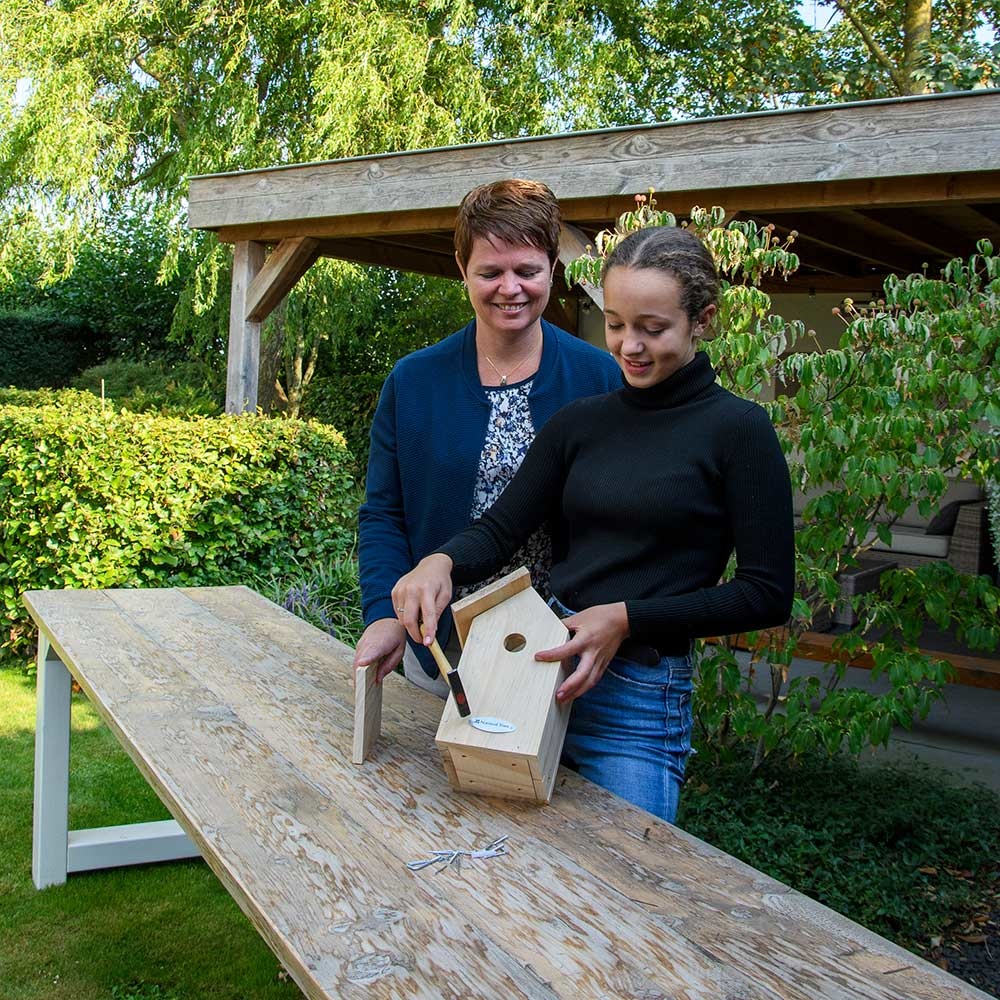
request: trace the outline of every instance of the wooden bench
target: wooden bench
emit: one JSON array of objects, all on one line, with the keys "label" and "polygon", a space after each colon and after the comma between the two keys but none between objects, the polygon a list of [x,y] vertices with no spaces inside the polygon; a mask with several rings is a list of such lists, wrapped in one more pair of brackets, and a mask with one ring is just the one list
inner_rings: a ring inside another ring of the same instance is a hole
[{"label": "wooden bench", "polygon": [[[924,648],[921,652],[949,663],[954,671],[954,683],[965,686],[1000,690],[1000,659],[995,656],[942,652]],[[806,631],[795,645],[794,656],[802,659],[824,663],[841,663],[849,667],[861,669],[871,669],[874,665],[874,659],[868,652],[852,656],[834,647],[838,637],[835,633]],[[737,650],[758,652],[767,648],[773,633],[781,644],[785,638],[782,629],[771,629],[758,633],[758,638],[752,649],[745,634],[738,635],[734,646]],[[705,640],[710,644],[716,644],[720,641],[718,637],[711,637]]]},{"label": "wooden bench", "polygon": [[[550,806],[484,799],[451,790],[433,745],[441,702],[392,675],[384,685],[382,737],[365,766],[352,765],[353,699],[350,649],[243,587],[200,589],[32,592],[24,599],[40,630],[34,874],[37,886],[64,882],[69,871],[200,853],[308,997],[443,998],[676,998],[714,1000],[858,1000],[986,1000],[982,993],[815,902],[564,770]],[[177,820],[177,825],[66,834],[71,673]],[[439,873],[409,871],[404,864],[440,848],[481,848],[506,833],[510,854]]]}]

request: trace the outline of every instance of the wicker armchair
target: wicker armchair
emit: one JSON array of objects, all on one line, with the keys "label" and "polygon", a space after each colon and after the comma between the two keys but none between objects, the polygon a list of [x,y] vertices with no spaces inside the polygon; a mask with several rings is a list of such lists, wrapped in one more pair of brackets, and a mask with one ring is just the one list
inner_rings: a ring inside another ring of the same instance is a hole
[{"label": "wicker armchair", "polygon": [[[962,504],[956,518],[955,527],[947,545],[947,551],[943,558],[959,573],[974,575],[984,574],[993,575],[995,570],[989,530],[987,501],[983,501]],[[903,551],[903,546],[895,546],[891,549],[878,546],[865,552],[865,559],[874,562],[892,562],[901,567],[917,567],[933,561],[937,557]]]},{"label": "wicker armchair", "polygon": [[957,516],[955,529],[952,535],[947,560],[958,572],[975,575],[992,573],[994,569],[989,527],[988,508],[987,501],[964,505],[960,510]]}]

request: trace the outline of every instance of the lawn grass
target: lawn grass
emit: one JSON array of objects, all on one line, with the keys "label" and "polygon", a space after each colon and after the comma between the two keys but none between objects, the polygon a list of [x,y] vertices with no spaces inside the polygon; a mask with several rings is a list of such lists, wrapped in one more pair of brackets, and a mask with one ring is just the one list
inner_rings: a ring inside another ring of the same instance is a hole
[{"label": "lawn grass", "polygon": [[[286,1000],[302,996],[257,933],[207,866],[198,860],[73,875],[66,885],[36,891],[31,881],[32,803],[35,695],[34,682],[15,669],[0,669],[0,984],[2,1000],[190,1000],[196,998]],[[83,695],[74,695],[69,826],[79,828],[168,818],[167,812]]]}]

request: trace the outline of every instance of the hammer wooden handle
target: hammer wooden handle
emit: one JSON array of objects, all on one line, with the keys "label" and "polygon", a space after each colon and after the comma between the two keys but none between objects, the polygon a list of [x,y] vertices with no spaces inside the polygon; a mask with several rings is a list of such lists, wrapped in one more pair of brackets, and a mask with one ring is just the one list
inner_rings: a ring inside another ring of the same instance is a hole
[{"label": "hammer wooden handle", "polygon": [[435,638],[428,647],[437,665],[442,678],[449,684],[459,713],[461,717],[468,717],[471,713],[468,702],[458,671],[452,668]]}]

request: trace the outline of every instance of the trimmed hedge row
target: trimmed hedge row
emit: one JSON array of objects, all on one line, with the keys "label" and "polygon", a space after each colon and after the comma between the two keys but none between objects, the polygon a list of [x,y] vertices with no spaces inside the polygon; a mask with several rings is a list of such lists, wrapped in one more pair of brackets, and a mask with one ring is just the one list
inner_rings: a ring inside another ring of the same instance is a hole
[{"label": "trimmed hedge row", "polygon": [[108,354],[107,338],[97,334],[81,320],[53,315],[41,310],[0,311],[0,386],[12,386],[32,390],[42,386],[66,386],[72,377],[87,367],[101,361]]},{"label": "trimmed hedge row", "polygon": [[28,646],[30,627],[20,594],[29,589],[136,587],[232,584],[260,571],[280,571],[296,562],[325,561],[351,549],[355,506],[350,456],[340,432],[318,424],[235,416],[187,419],[111,411],[83,402],[86,393],[66,393],[37,408],[0,404],[0,612],[0,645],[18,651]]}]

